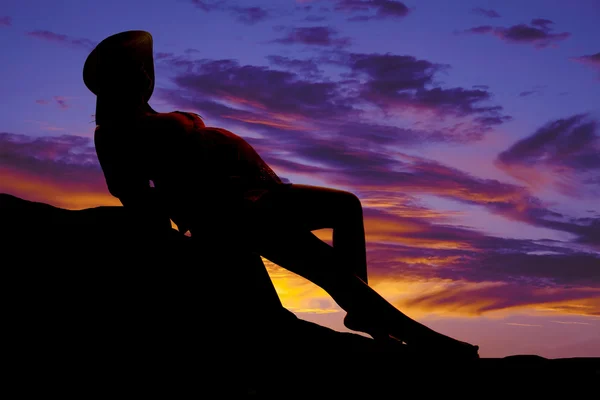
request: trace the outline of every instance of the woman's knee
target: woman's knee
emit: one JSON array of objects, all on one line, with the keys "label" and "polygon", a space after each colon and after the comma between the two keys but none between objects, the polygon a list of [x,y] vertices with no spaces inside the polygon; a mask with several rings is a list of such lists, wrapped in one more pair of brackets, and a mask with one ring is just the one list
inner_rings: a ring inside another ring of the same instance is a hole
[{"label": "woman's knee", "polygon": [[344,191],[345,192],[341,192],[342,194],[342,204],[344,208],[351,211],[352,212],[361,212],[362,214],[362,204],[358,196],[353,193]]}]

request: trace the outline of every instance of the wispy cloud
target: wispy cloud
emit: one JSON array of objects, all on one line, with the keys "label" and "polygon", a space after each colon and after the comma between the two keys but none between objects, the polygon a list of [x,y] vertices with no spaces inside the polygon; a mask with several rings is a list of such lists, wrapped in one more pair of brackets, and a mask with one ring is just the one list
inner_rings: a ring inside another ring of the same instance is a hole
[{"label": "wispy cloud", "polygon": [[93,49],[97,43],[91,40],[83,38],[74,38],[64,34],[60,34],[53,32],[45,30],[37,30],[33,31],[30,31],[26,33],[28,36],[43,40],[61,44],[77,48],[81,48],[89,50]]},{"label": "wispy cloud", "polygon": [[600,134],[599,123],[583,113],[569,117],[548,122],[529,136],[516,142],[508,149],[499,154],[496,164],[508,173],[534,187],[544,185],[551,185],[565,195],[579,197],[588,194],[594,195],[600,192],[600,183],[593,180],[600,172]]},{"label": "wispy cloud", "polygon": [[465,284],[459,282],[442,287],[435,291],[418,296],[406,302],[406,307],[427,307],[431,309],[445,310],[465,313],[482,314],[487,312],[523,308],[534,308],[550,310],[557,312],[573,312],[577,308],[582,315],[600,315],[600,290],[591,288],[585,289],[537,288],[531,285],[521,285],[501,283],[475,284]]},{"label": "wispy cloud", "polygon": [[553,323],[554,323],[570,325],[592,325],[591,323],[574,321],[549,321]]},{"label": "wispy cloud", "polygon": [[480,7],[476,7],[471,10],[472,13],[483,16],[489,18],[500,18],[501,16],[498,12],[492,9],[485,9]]},{"label": "wispy cloud", "polygon": [[313,46],[336,47],[344,47],[351,44],[351,39],[344,37],[339,37],[338,32],[334,29],[328,26],[303,27],[287,28],[279,25],[275,30],[287,32],[283,37],[273,40],[274,43],[287,44],[299,44]]},{"label": "wispy cloud", "polygon": [[572,35],[568,32],[553,33],[553,21],[539,18],[533,20],[528,24],[519,24],[507,27],[496,27],[488,25],[478,26],[465,30],[455,32],[458,34],[489,34],[495,36],[508,43],[523,44],[531,44],[537,48],[544,48],[552,46],[556,46],[558,42],[565,40]]},{"label": "wispy cloud", "polygon": [[7,27],[12,26],[12,18],[9,16],[0,16],[0,27],[5,26],[3,27]]},{"label": "wispy cloud", "polygon": [[528,97],[534,95],[540,95],[542,94],[542,90],[547,86],[544,85],[536,85],[530,89],[519,92],[519,97]]},{"label": "wispy cloud", "polygon": [[63,96],[53,96],[52,100],[40,99],[34,101],[38,104],[43,105],[47,105],[51,103],[53,103],[57,105],[60,109],[66,109],[70,108],[69,104],[67,102],[67,98]]},{"label": "wispy cloud", "polygon": [[600,79],[600,52],[595,54],[585,55],[581,56],[572,58],[572,60],[589,66],[599,71],[599,72],[598,78]]},{"label": "wispy cloud", "polygon": [[[326,55],[303,59],[275,56],[269,58],[273,67],[242,65],[233,60],[197,60],[171,54],[160,55],[159,61],[171,69],[177,88],[156,91],[179,106],[202,109],[214,118],[237,123],[253,130],[270,131],[281,139],[282,135],[274,132],[275,126],[293,126],[300,136],[313,137],[309,131],[315,130],[335,136],[370,138],[383,144],[421,144],[425,142],[465,142],[478,140],[495,126],[511,119],[502,112],[502,107],[493,104],[492,94],[488,90],[441,86],[435,82],[435,75],[441,71],[447,71],[449,67],[408,56],[396,56],[388,54],[362,54],[333,50]],[[329,65],[345,70],[339,81],[320,74],[320,67]],[[416,123],[399,127],[390,122],[402,115]],[[327,38],[318,37],[319,43],[329,43]],[[295,122],[282,124],[281,119]],[[270,91],[262,90],[268,86]]]},{"label": "wispy cloud", "polygon": [[252,25],[270,19],[274,17],[273,12],[266,9],[266,8],[255,6],[243,6],[235,4],[231,1],[219,0],[215,1],[197,0],[189,0],[193,5],[204,12],[208,13],[215,12],[225,12],[235,17],[237,21],[248,25]]},{"label": "wispy cloud", "polygon": [[389,19],[387,18],[400,19],[406,17],[412,10],[403,2],[395,0],[334,0],[334,11],[344,12],[352,14],[348,19],[350,21],[365,21],[377,19]]},{"label": "wispy cloud", "polygon": [[245,7],[235,6],[230,9],[232,13],[236,15],[237,20],[243,23],[251,25],[268,19],[271,17],[271,13],[267,10],[263,8],[259,7]]},{"label": "wispy cloud", "polygon": [[209,12],[222,9],[226,6],[227,2],[223,0],[190,0],[190,2],[198,8],[206,12]]}]

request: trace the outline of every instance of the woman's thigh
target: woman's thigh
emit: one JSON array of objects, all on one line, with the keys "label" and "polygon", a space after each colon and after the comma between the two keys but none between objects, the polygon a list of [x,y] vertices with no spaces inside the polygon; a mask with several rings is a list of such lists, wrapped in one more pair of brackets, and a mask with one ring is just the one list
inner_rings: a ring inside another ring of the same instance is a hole
[{"label": "woman's thigh", "polygon": [[307,185],[294,184],[270,191],[261,197],[252,207],[251,213],[260,222],[273,226],[286,226],[300,228],[309,231],[328,228],[334,228],[339,220],[346,217],[348,212],[360,212],[360,202],[354,194],[346,191],[323,187]]}]

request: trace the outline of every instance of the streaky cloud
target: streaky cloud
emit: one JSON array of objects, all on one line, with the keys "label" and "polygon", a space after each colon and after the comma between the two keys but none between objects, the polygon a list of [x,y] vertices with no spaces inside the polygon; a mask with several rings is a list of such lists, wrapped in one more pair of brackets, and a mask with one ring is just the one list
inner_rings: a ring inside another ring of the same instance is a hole
[{"label": "streaky cloud", "polygon": [[33,37],[38,39],[56,43],[64,45],[71,47],[84,49],[89,50],[93,49],[97,44],[97,42],[84,38],[74,38],[64,34],[61,34],[46,30],[35,30],[27,32],[27,36]]}]

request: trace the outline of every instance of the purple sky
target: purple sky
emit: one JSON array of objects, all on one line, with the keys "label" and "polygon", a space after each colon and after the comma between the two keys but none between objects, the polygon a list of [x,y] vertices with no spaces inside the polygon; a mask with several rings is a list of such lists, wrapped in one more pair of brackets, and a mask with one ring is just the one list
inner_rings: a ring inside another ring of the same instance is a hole
[{"label": "purple sky", "polygon": [[[535,352],[551,357],[600,355],[597,333],[600,322],[600,178],[600,4],[597,0],[463,1],[426,0],[401,2],[392,0],[214,1],[184,0],[80,1],[4,0],[0,8],[0,50],[5,56],[0,68],[0,191],[72,209],[116,203],[108,194],[91,144],[95,99],[82,82],[82,65],[93,46],[108,35],[137,28],[153,33],[157,83],[151,103],[158,111],[185,110],[200,113],[208,125],[224,127],[245,137],[281,176],[295,182],[335,187],[354,191],[364,204],[370,269],[376,289],[410,315],[434,327],[480,345],[483,357]],[[341,330],[342,312],[323,292],[270,264],[270,273],[286,306],[304,317]]]}]

